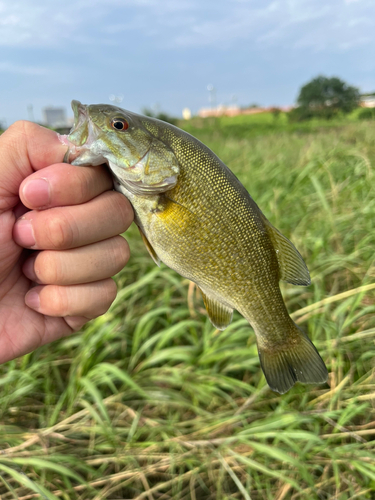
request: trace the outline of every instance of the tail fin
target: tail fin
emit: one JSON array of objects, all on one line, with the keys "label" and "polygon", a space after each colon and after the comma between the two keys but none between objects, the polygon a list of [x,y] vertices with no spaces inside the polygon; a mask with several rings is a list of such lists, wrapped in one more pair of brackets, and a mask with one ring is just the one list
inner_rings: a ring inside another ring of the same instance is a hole
[{"label": "tail fin", "polygon": [[286,392],[298,381],[311,384],[319,384],[327,381],[328,374],[327,369],[323,361],[315,347],[306,335],[295,325],[298,341],[286,345],[285,349],[272,351],[271,350],[258,347],[259,355],[262,369],[266,378],[267,382],[271,389],[282,394]]}]

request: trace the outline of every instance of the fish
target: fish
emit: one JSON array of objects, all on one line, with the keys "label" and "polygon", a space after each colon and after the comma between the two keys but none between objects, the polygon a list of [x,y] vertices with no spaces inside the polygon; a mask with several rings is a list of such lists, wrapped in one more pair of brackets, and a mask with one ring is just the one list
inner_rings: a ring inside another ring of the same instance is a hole
[{"label": "fish", "polygon": [[168,123],[106,104],[85,105],[73,99],[74,124],[70,134],[61,139],[68,147],[64,160],[76,166],[107,164],[112,175],[115,189],[127,197],[134,209],[135,219],[145,245],[156,264],[163,263],[198,286],[211,323],[219,330],[224,330],[232,320],[233,310],[237,310],[251,325],[255,333],[260,363],[268,385],[274,391],[284,395],[297,381],[309,384],[326,383],[328,375],[327,369],[317,350],[306,334],[296,325],[289,315],[279,287],[280,279],[294,285],[308,286],[311,282],[308,268],[296,247],[270,223],[245,188],[227,166],[206,146],[190,134]]}]

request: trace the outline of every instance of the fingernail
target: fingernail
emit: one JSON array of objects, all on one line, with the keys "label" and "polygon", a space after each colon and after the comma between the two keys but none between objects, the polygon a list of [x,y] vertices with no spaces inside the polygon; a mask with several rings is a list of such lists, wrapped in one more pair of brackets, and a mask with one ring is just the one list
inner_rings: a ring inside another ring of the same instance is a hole
[{"label": "fingernail", "polygon": [[25,298],[25,302],[27,306],[33,309],[39,309],[40,305],[40,300],[38,291],[32,290],[26,294]]},{"label": "fingernail", "polygon": [[26,247],[33,247],[36,243],[33,229],[31,221],[26,219],[19,219],[15,224],[13,231],[14,238],[19,245]]},{"label": "fingernail", "polygon": [[22,193],[26,201],[33,207],[41,208],[47,206],[50,200],[50,186],[48,180],[44,178],[40,178],[38,179],[30,180],[23,186]]},{"label": "fingernail", "polygon": [[35,262],[37,254],[35,254],[26,261],[23,266],[22,269],[23,272],[27,278],[35,282],[37,281],[37,276],[35,272]]}]

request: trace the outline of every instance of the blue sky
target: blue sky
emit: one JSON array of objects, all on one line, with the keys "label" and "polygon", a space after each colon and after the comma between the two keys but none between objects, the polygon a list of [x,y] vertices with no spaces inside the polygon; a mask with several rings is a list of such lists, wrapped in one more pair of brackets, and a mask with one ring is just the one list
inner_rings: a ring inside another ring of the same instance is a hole
[{"label": "blue sky", "polygon": [[371,0],[67,0],[60,2],[49,0],[0,0],[0,121],[5,119],[8,125],[18,119],[28,119],[27,105],[33,104],[35,119],[41,119],[41,108],[50,105],[70,107],[70,101],[75,98],[85,103],[110,103],[110,94],[123,95],[122,107],[138,112],[144,107],[156,107],[180,117],[182,108],[189,107],[194,112],[208,104],[207,84],[213,84],[217,90],[217,103],[229,103],[236,96],[238,104],[287,105],[295,102],[300,86],[319,74],[340,77],[364,92],[375,91],[375,2]]}]

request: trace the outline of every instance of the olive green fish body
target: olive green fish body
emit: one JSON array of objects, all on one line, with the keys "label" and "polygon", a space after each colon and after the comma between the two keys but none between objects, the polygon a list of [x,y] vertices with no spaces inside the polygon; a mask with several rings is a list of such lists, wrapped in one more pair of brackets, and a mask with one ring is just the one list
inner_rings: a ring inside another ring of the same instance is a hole
[{"label": "olive green fish body", "polygon": [[[309,285],[310,279],[306,266],[295,247],[271,225],[239,181],[214,153],[192,136],[168,124],[109,106],[101,105],[85,107],[76,102],[73,106],[77,125],[69,137],[74,164],[81,165],[96,161],[107,161],[114,175],[116,188],[128,197],[133,206],[136,220],[150,253],[156,262],[161,261],[198,285],[201,290],[210,319],[217,328],[224,329],[231,321],[233,309],[238,310],[250,323],[255,331],[262,368],[271,389],[284,393],[298,380],[308,383],[322,383],[328,378],[326,368],[314,346],[290,318],[282,298],[279,286],[280,279],[296,284]],[[116,128],[121,125],[123,119],[127,128],[118,132]]]},{"label": "olive green fish body", "polygon": [[[214,157],[209,150],[206,155],[194,157],[191,151],[196,144],[180,144],[175,153],[181,167],[178,184],[172,189],[155,197],[146,204],[144,199],[137,197],[131,198],[140,226],[160,260],[183,276],[193,281],[206,292],[227,306],[237,310],[253,322],[264,323],[271,301],[280,314],[282,310],[289,319],[282,299],[278,283],[280,279],[277,258],[263,221],[263,216],[255,203],[236,178],[221,161]],[[266,330],[271,331],[275,320],[271,313]],[[257,321],[257,314],[253,302],[257,302],[262,317]]]}]

